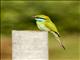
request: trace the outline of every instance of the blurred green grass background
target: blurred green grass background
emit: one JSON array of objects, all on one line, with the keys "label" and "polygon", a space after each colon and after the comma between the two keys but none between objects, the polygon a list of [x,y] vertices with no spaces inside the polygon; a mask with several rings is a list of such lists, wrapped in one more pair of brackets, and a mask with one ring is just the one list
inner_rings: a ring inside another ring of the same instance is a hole
[{"label": "blurred green grass background", "polygon": [[63,42],[66,47],[66,48],[65,52],[62,48],[59,47],[57,42],[54,38],[52,34],[49,33],[49,60],[79,60],[80,55],[79,57],[80,52],[79,51],[80,29],[80,1],[1,1],[1,27],[0,25],[1,29],[1,50],[2,50],[1,52],[3,60],[9,60],[10,57],[10,60],[11,60],[11,53],[12,55],[11,50],[12,45],[11,42],[11,34],[12,30],[38,30],[37,25],[36,27],[35,20],[31,17],[38,14],[41,14],[48,15],[55,24],[57,27],[62,37],[61,38]]}]

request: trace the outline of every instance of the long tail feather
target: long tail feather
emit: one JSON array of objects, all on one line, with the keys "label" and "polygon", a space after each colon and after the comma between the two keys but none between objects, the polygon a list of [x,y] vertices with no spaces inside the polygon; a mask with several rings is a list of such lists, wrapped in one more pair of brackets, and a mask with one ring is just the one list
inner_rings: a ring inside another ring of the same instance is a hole
[{"label": "long tail feather", "polygon": [[62,42],[61,40],[60,42],[60,37],[58,33],[52,32],[51,32],[55,37],[56,39],[59,43],[61,47],[65,50],[65,48]]}]

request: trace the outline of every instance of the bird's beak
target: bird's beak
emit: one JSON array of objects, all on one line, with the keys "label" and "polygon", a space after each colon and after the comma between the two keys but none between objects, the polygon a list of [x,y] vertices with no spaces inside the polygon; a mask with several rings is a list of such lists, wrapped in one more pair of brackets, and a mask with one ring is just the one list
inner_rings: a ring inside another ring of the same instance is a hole
[{"label": "bird's beak", "polygon": [[35,16],[32,16],[32,18],[35,18]]}]

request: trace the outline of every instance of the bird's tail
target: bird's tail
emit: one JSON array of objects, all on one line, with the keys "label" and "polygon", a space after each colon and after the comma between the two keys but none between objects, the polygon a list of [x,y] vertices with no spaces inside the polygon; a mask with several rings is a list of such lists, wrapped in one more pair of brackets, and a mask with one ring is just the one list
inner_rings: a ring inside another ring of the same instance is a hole
[{"label": "bird's tail", "polygon": [[55,37],[57,41],[58,41],[60,46],[65,50],[65,48],[61,40],[60,41],[60,37],[59,34],[55,32],[51,32]]}]

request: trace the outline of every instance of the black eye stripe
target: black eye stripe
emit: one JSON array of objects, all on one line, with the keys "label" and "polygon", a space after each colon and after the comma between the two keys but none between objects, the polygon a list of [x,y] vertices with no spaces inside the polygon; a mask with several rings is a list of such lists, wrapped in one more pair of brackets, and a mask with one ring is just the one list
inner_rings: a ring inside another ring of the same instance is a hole
[{"label": "black eye stripe", "polygon": [[38,18],[41,19],[45,19],[43,18]]},{"label": "black eye stripe", "polygon": [[40,17],[35,17],[38,18]]},{"label": "black eye stripe", "polygon": [[44,19],[46,18],[36,17],[38,19]]}]

